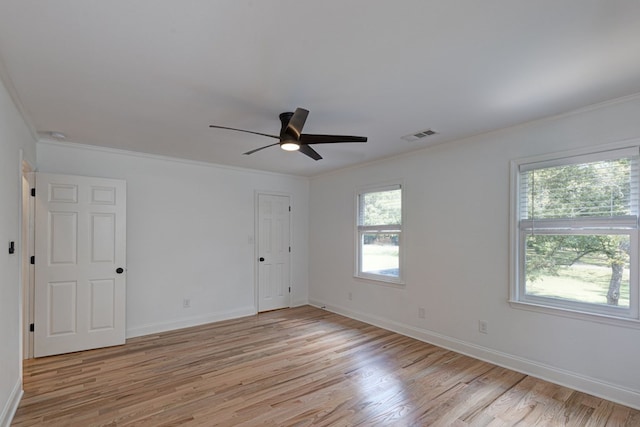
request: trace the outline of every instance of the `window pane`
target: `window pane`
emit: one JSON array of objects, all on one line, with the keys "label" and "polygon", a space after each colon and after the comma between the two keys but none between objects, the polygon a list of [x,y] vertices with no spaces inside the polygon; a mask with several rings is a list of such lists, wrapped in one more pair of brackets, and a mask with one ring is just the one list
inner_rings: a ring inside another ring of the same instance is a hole
[{"label": "window pane", "polygon": [[521,218],[537,219],[558,218],[610,217],[637,214],[637,170],[637,157],[567,165],[531,170],[521,174]]},{"label": "window pane", "polygon": [[386,234],[370,233],[362,234],[361,258],[362,262],[360,270],[364,273],[374,274],[399,278],[399,234],[395,233]]},{"label": "window pane", "polygon": [[629,308],[629,257],[630,239],[629,235],[556,235],[542,234],[536,235],[528,234],[526,238],[525,266],[526,294],[536,296],[587,303]]},{"label": "window pane", "polygon": [[394,190],[364,193],[360,195],[360,206],[359,225],[369,226],[372,225],[388,225],[401,224],[401,189]]}]

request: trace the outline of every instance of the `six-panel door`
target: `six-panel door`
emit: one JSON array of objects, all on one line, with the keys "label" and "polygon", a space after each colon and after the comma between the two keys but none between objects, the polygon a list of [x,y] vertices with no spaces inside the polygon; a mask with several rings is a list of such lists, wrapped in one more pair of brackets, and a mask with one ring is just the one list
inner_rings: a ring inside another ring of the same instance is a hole
[{"label": "six-panel door", "polygon": [[35,317],[34,355],[38,357],[122,344],[125,340],[126,182],[121,180],[37,173],[36,178],[36,196]]},{"label": "six-panel door", "polygon": [[289,196],[258,194],[258,201],[258,311],[265,311],[288,307],[290,303],[289,291],[290,281],[290,268],[289,263],[290,257],[289,246],[290,227]]}]

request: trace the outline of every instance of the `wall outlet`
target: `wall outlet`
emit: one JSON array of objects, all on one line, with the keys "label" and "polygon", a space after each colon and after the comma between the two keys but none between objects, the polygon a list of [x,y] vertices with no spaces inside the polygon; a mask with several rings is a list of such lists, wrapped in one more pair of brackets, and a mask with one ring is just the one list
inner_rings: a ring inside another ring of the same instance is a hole
[{"label": "wall outlet", "polygon": [[426,314],[425,313],[425,308],[421,307],[419,307],[418,310],[418,318],[423,319],[425,319]]},{"label": "wall outlet", "polygon": [[183,298],[183,308],[190,308],[191,306],[191,302],[189,298],[185,298],[184,300]]},{"label": "wall outlet", "polygon": [[479,332],[484,334],[488,334],[488,322],[485,320],[479,320],[478,323],[478,328]]},{"label": "wall outlet", "polygon": [[348,295],[348,300],[350,300],[350,302],[353,298],[353,296],[351,292],[349,292]]}]

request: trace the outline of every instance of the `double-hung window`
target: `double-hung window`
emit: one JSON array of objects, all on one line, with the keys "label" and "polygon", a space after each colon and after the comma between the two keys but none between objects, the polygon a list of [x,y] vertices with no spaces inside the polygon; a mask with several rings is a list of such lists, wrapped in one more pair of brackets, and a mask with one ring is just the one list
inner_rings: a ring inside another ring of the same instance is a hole
[{"label": "double-hung window", "polygon": [[512,169],[515,184],[514,210],[515,214],[514,247],[516,255],[511,300],[519,303],[592,315],[638,320],[638,238],[639,184],[638,147],[530,162],[514,163]]},{"label": "double-hung window", "polygon": [[357,199],[357,243],[356,276],[359,277],[400,284],[402,280],[401,244],[402,240],[402,187],[398,184],[388,186],[372,188],[358,192]]}]

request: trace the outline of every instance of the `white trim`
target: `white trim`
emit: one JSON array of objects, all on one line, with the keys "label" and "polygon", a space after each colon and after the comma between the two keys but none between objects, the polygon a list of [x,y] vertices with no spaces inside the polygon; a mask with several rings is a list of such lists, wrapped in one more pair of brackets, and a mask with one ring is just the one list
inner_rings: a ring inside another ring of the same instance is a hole
[{"label": "white trim", "polygon": [[[550,161],[553,159],[562,159],[616,150],[632,148],[636,146],[640,146],[640,138],[631,138],[625,140],[604,144],[586,147],[543,154],[512,159],[510,163],[516,166],[532,164]],[[516,169],[515,173],[520,172]]]},{"label": "white trim", "polygon": [[210,168],[216,168],[246,173],[251,173],[263,175],[293,178],[308,181],[308,177],[300,175],[296,175],[265,171],[256,169],[245,168],[221,164],[180,158],[155,154],[146,153],[108,147],[88,145],[84,144],[43,139],[39,139],[37,144],[55,146],[74,149],[102,152],[110,154],[120,155],[171,162]]},{"label": "white trim", "polygon": [[307,305],[309,305],[309,303],[308,299],[303,299],[305,300],[294,300],[292,303],[291,308],[295,307],[299,307]]},{"label": "white trim", "polygon": [[358,226],[359,230],[366,233],[368,232],[377,233],[375,232],[381,233],[385,233],[389,234],[394,233],[400,233],[402,230],[402,226],[399,224],[392,224],[388,225],[378,225],[366,226],[362,225]]},{"label": "white trim", "polygon": [[356,311],[340,306],[330,305],[318,300],[310,300],[309,304],[314,306],[394,332],[465,355],[550,382],[599,397],[604,399],[640,410],[640,391],[626,388],[567,370],[561,369],[525,358],[498,351],[482,346],[457,339],[425,329]]},{"label": "white trim", "polygon": [[0,415],[0,427],[10,427],[12,421],[14,417],[22,397],[24,393],[22,389],[22,382],[20,378],[16,383]]},{"label": "white trim", "polygon": [[[406,228],[406,208],[405,196],[406,190],[403,179],[397,179],[380,183],[363,186],[356,188],[355,193],[355,220],[354,233],[354,278],[379,284],[383,284],[398,287],[404,287],[405,283],[404,279],[406,276],[404,259],[406,258],[405,252],[404,235]],[[398,268],[399,272],[398,277],[388,276],[364,272],[361,271],[361,262],[362,262],[360,245],[361,235],[368,231],[375,233],[381,233],[398,234],[398,239],[399,263]],[[390,191],[401,190],[401,215],[400,224],[387,225],[365,226],[360,226],[360,195],[368,193]]]},{"label": "white trim", "polygon": [[23,104],[16,88],[5,64],[1,57],[0,59],[0,82],[2,82],[12,101],[18,111],[19,115],[29,132],[34,141],[38,141],[39,137],[37,130],[30,115],[26,113],[27,111]]},{"label": "white trim", "polygon": [[615,160],[625,157],[631,157],[640,155],[640,147],[636,146],[607,149],[594,149],[588,152],[574,155],[565,152],[566,156],[558,157],[554,156],[550,158],[546,156],[547,160],[541,160],[532,162],[520,163],[519,168],[520,172],[525,172],[538,169],[550,168],[559,166],[572,165],[584,163],[589,163],[602,161]]},{"label": "white trim", "polygon": [[[20,249],[20,273],[19,280],[20,284],[21,296],[20,303],[21,345],[22,352],[20,356],[21,363],[20,370],[22,376],[22,360],[33,358],[34,337],[28,325],[34,323],[34,300],[35,296],[34,281],[34,275],[35,267],[29,263],[30,255],[33,255],[35,250],[35,225],[34,221],[35,215],[35,199],[23,191],[23,182],[26,178],[30,188],[35,188],[35,169],[31,163],[24,157],[24,152],[20,148],[20,206],[19,219],[20,241],[19,245]],[[26,203],[28,207],[26,212],[23,210]],[[23,240],[26,233],[27,241]],[[25,269],[28,271],[25,278]],[[25,218],[28,222],[25,224]]]},{"label": "white trim", "polygon": [[22,384],[23,363],[25,351],[24,317],[25,297],[24,276],[23,272],[24,268],[23,249],[26,242],[23,241],[23,231],[24,223],[23,219],[24,213],[24,193],[23,189],[24,171],[25,165],[32,166],[24,158],[24,153],[23,149],[19,149],[18,156],[19,165],[18,192],[19,196],[18,203],[18,224],[19,236],[17,240],[17,252],[19,270],[18,271],[19,294],[18,305],[19,332],[18,339],[19,351],[18,355],[19,361],[19,380]]},{"label": "white trim", "polygon": [[552,307],[547,304],[541,305],[534,302],[526,301],[508,300],[511,307],[528,311],[547,314],[561,317],[574,319],[621,327],[636,329],[640,329],[640,320],[633,318],[625,318],[617,316],[611,316],[604,313],[596,313],[570,309],[566,307]]},{"label": "white trim", "polygon": [[159,333],[216,322],[254,315],[257,313],[256,308],[247,306],[242,308],[228,311],[212,313],[162,322],[144,325],[127,329],[126,334],[126,339],[142,336]]},{"label": "white trim", "polygon": [[342,173],[346,171],[362,169],[381,164],[393,160],[399,160],[411,157],[415,157],[418,153],[425,152],[436,149],[445,144],[462,144],[466,143],[470,140],[483,136],[488,136],[498,134],[503,132],[521,129],[525,129],[529,127],[560,120],[569,117],[594,111],[616,105],[634,101],[640,98],[640,92],[605,101],[554,115],[531,120],[506,127],[499,128],[473,134],[459,136],[455,138],[446,138],[439,134],[438,140],[426,146],[410,151],[357,164],[324,172],[309,176],[310,179],[315,179]]},{"label": "white trim", "polygon": [[387,276],[382,274],[378,274],[363,272],[358,272],[354,277],[355,279],[359,279],[366,282],[371,282],[375,284],[383,285],[387,285],[391,286],[404,288],[406,284],[401,278],[397,278],[393,276]]},{"label": "white trim", "polygon": [[509,184],[510,188],[509,201],[509,283],[509,300],[514,301],[519,300],[520,295],[518,283],[523,266],[520,265],[520,253],[518,242],[518,236],[520,232],[518,225],[519,212],[520,206],[518,195],[520,184],[519,180],[520,176],[519,169],[519,164],[517,160],[512,160],[510,163],[510,177]]},{"label": "white trim", "polygon": [[536,234],[628,234],[630,230],[634,230],[638,228],[638,218],[635,214],[626,216],[612,217],[588,217],[564,218],[524,219],[519,221],[519,229],[522,231],[530,231],[534,230]]}]

